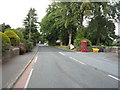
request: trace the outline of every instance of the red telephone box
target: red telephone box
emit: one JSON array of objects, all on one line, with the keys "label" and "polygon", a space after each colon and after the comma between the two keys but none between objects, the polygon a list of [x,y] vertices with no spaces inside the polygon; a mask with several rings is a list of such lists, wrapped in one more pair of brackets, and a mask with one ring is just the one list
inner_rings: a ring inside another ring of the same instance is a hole
[{"label": "red telephone box", "polygon": [[82,40],[81,43],[81,52],[87,52],[87,41],[86,40]]}]

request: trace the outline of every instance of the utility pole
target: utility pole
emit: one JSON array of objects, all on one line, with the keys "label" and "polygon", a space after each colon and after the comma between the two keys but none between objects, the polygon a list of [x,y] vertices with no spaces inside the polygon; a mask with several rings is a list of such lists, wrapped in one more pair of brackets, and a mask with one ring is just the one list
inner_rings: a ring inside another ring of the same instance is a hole
[{"label": "utility pole", "polygon": [[29,41],[31,38],[31,12],[32,8],[30,11],[30,16],[29,25],[30,23],[29,32]]}]

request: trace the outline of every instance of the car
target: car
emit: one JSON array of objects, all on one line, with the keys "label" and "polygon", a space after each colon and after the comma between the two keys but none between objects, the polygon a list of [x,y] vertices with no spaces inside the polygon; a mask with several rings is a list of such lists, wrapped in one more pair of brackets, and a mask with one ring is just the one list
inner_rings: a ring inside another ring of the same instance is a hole
[{"label": "car", "polygon": [[120,43],[120,41],[117,41],[117,43]]}]

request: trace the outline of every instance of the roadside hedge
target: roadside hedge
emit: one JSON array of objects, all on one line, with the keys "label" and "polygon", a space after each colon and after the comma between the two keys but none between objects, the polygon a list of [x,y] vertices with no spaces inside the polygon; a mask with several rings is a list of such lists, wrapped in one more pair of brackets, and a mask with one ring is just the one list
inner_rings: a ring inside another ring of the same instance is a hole
[{"label": "roadside hedge", "polygon": [[10,39],[12,47],[13,46],[15,46],[19,44],[20,40],[19,36],[13,31],[12,30],[8,30],[4,32]]}]

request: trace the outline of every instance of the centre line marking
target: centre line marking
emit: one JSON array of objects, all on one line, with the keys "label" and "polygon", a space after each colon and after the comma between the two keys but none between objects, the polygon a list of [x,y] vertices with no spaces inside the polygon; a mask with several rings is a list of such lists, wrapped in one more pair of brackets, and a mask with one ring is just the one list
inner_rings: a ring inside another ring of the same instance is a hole
[{"label": "centre line marking", "polygon": [[32,76],[33,68],[32,68],[29,75],[26,83],[24,88],[27,88],[28,85],[31,77]]},{"label": "centre line marking", "polygon": [[65,54],[61,52],[58,52],[61,54],[65,56]]},{"label": "centre line marking", "polygon": [[110,75],[107,75],[110,77],[116,80],[120,81],[120,79],[114,76]]},{"label": "centre line marking", "polygon": [[82,53],[80,52],[75,52],[78,53]]},{"label": "centre line marking", "polygon": [[81,64],[86,65],[86,64],[72,57],[70,57],[71,59]]},{"label": "centre line marking", "polygon": [[38,58],[36,56],[35,59],[35,64]]}]

